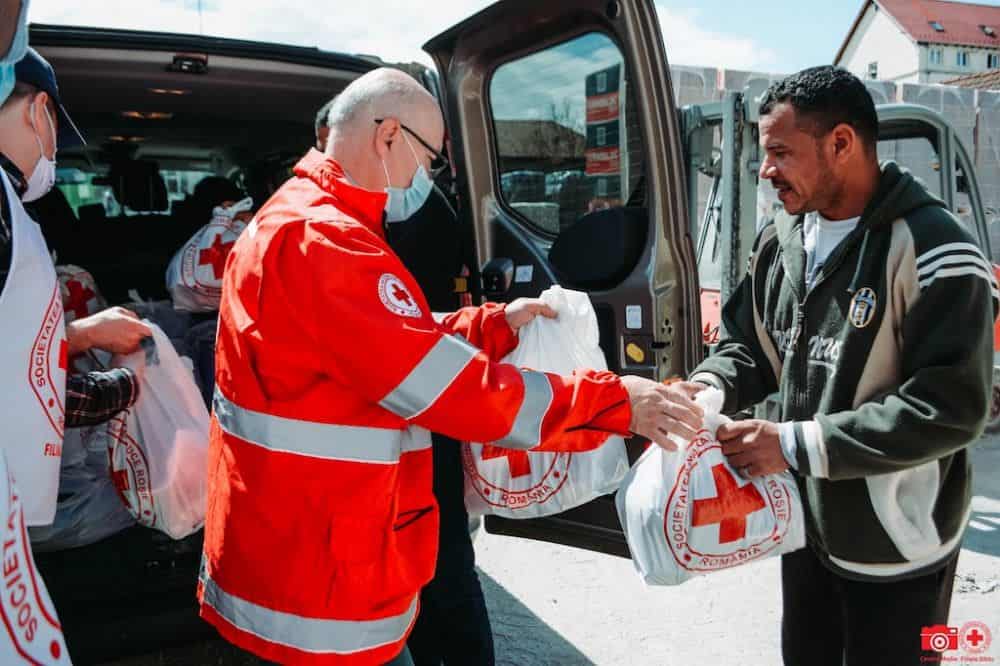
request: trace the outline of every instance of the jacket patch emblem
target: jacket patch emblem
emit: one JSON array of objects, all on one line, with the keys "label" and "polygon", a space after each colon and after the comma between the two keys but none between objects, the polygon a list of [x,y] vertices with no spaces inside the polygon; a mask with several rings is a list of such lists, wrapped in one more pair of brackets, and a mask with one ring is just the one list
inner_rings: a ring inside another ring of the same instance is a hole
[{"label": "jacket patch emblem", "polygon": [[851,301],[849,312],[849,319],[852,325],[858,328],[863,328],[867,326],[873,318],[876,311],[877,301],[875,293],[873,289],[866,287],[856,292]]},{"label": "jacket patch emblem", "polygon": [[422,316],[422,312],[416,300],[402,281],[395,275],[387,273],[381,276],[378,287],[379,297],[385,307],[395,315],[418,318]]}]

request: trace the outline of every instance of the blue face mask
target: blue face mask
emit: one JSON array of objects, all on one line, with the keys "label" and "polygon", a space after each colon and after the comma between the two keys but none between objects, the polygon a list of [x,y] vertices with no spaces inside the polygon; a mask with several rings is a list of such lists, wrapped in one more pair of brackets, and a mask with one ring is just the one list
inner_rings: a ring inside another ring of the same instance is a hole
[{"label": "blue face mask", "polygon": [[433,182],[420,162],[408,138],[403,133],[403,137],[411,151],[418,166],[410,186],[406,188],[400,188],[392,187],[386,166],[383,160],[383,168],[385,172],[387,183],[386,190],[388,197],[385,208],[387,223],[402,222],[413,216],[424,204],[427,200],[433,187]]},{"label": "blue face mask", "polygon": [[23,58],[26,52],[28,44],[28,32],[26,24],[26,19],[28,7],[28,0],[22,0],[21,9],[18,19],[18,26],[15,32],[10,48],[0,59],[0,105],[6,101],[14,87],[15,81],[15,64]]}]

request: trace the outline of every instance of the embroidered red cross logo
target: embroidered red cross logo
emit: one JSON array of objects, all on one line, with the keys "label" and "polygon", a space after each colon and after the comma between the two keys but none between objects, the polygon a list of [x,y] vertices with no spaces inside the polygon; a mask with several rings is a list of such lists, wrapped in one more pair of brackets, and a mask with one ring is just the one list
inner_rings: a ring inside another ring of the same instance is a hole
[{"label": "embroidered red cross logo", "polygon": [[66,310],[74,312],[75,318],[81,318],[85,317],[89,314],[88,303],[97,294],[88,287],[85,287],[82,283],[76,280],[69,280],[66,284],[67,290],[69,291],[68,302]]},{"label": "embroidered red cross logo", "polygon": [[985,641],[985,636],[979,632],[975,627],[971,631],[966,634],[965,640],[973,645],[973,647],[978,647],[980,642]]},{"label": "embroidered red cross logo", "polygon": [[394,298],[398,301],[408,306],[412,306],[413,302],[408,292],[397,284],[392,284],[392,293]]},{"label": "embroidered red cross logo", "polygon": [[199,253],[199,266],[204,265],[212,265],[214,277],[218,279],[222,277],[224,270],[226,259],[235,242],[234,240],[227,243],[222,243],[222,234],[218,234],[209,248],[202,249]]},{"label": "embroidered red cross logo", "polygon": [[517,478],[530,475],[531,471],[530,459],[526,451],[514,449],[508,449],[486,444],[482,450],[482,458],[484,461],[498,458],[506,458],[512,478]]},{"label": "embroidered red cross logo", "polygon": [[754,485],[749,483],[740,488],[734,477],[723,464],[713,465],[711,470],[717,493],[715,498],[694,501],[692,516],[692,526],[700,526],[720,524],[720,543],[729,543],[744,538],[746,534],[746,516],[765,507],[766,503]]}]

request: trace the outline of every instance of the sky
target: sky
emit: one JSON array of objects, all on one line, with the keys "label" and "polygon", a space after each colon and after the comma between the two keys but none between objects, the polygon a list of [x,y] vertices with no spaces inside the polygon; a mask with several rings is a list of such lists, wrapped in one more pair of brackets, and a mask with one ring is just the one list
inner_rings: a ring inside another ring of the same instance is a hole
[{"label": "sky", "polygon": [[[435,0],[428,2],[389,0],[366,0],[360,3],[336,2],[290,2],[274,0],[101,0],[97,2],[71,2],[67,0],[31,0],[29,20],[33,22],[181,32],[313,46],[334,51],[377,55],[387,61],[416,61],[432,64],[420,46],[431,37],[491,3],[486,0]],[[860,8],[863,0],[657,0],[656,5],[670,63],[785,73],[813,65],[831,62]],[[984,4],[1000,5],[1000,0],[978,0]]]}]

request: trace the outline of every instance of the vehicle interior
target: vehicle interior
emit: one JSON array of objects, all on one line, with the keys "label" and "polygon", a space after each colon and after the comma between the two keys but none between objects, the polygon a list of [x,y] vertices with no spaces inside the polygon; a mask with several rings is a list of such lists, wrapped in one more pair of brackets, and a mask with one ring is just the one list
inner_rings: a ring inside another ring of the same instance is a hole
[{"label": "vehicle interior", "polygon": [[[58,264],[76,264],[90,272],[109,304],[127,304],[132,289],[143,299],[167,299],[164,273],[172,256],[191,235],[210,220],[211,208],[193,196],[196,185],[206,177],[224,177],[248,192],[258,208],[291,173],[291,168],[313,143],[315,111],[356,77],[378,65],[377,61],[312,49],[167,34],[40,26],[31,28],[30,42],[56,69],[62,100],[87,140],[87,146],[58,154],[57,187],[32,207]],[[215,635],[209,626],[199,620],[193,594],[200,560],[201,533],[177,542],[146,528],[132,528],[91,546],[37,554],[35,559],[57,607],[74,663],[91,663]]]},{"label": "vehicle interior", "polygon": [[166,298],[163,270],[175,250],[207,221],[208,212],[191,198],[196,184],[207,176],[222,176],[241,186],[259,206],[290,174],[291,165],[314,143],[313,120],[317,109],[359,75],[376,66],[372,61],[310,49],[164,34],[32,26],[31,41],[56,70],[63,102],[88,141],[86,147],[59,153],[58,189],[36,207],[58,263],[74,263],[90,271],[110,303],[124,302],[133,288],[144,298]]}]

